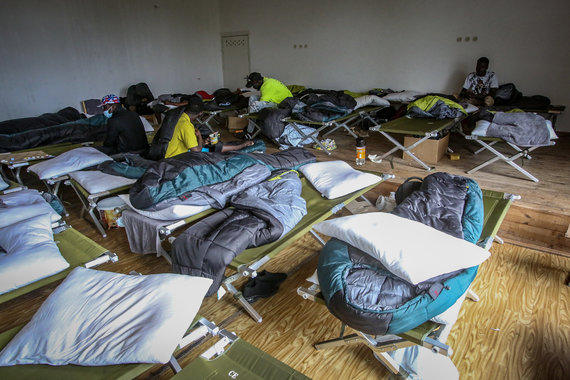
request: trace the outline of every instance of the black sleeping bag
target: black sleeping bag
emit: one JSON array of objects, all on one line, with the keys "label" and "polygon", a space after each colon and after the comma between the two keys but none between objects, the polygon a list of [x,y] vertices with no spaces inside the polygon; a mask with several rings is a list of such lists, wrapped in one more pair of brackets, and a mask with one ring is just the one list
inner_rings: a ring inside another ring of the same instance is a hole
[{"label": "black sleeping bag", "polygon": [[58,111],[55,113],[46,113],[36,117],[19,118],[0,122],[0,134],[6,135],[18,133],[30,130],[40,129],[46,127],[57,125],[81,119],[82,115],[73,107],[68,107]]}]

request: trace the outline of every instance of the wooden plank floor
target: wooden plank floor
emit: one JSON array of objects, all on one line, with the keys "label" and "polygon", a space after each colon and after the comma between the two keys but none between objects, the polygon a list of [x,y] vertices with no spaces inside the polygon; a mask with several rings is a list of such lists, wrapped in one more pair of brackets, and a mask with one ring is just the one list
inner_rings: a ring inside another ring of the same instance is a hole
[{"label": "wooden plank floor", "polygon": [[[520,194],[524,196],[510,212],[499,234],[504,237],[509,231],[525,245],[535,244],[535,250],[511,244],[493,245],[491,258],[481,266],[473,287],[482,299],[478,303],[466,301],[448,342],[455,351],[451,358],[463,379],[567,379],[570,372],[570,287],[564,285],[570,272],[570,258],[563,256],[568,244],[552,230],[567,228],[570,214],[570,195],[564,182],[569,178],[569,138],[565,135],[557,146],[537,150],[527,168],[542,180],[537,184],[519,177],[517,172],[504,164],[496,163],[497,168],[472,175],[482,187]],[[353,345],[331,350],[315,351],[313,343],[337,337],[340,324],[323,306],[304,300],[296,294],[297,287],[306,284],[305,280],[315,269],[320,246],[308,234],[263,267],[272,272],[287,272],[289,276],[276,296],[256,302],[255,306],[265,320],[260,324],[255,323],[229,295],[218,301],[213,297],[205,299],[200,310],[202,315],[226,327],[254,345],[314,379],[391,379],[390,375],[374,358],[370,350],[363,346]],[[102,265],[99,269],[125,273],[135,270],[144,274],[169,272],[170,268],[166,261],[149,255],[143,256],[130,253],[124,230],[114,228],[104,240],[89,223],[79,217],[79,203],[70,189],[64,185],[62,196],[70,211],[69,224],[118,255],[119,263]],[[52,285],[0,305],[0,332],[27,322],[57,284]],[[394,173],[397,178],[367,194],[371,200],[395,190],[397,184],[410,176],[424,176],[428,173],[398,158],[394,160],[394,170],[387,161],[376,165],[368,160],[363,169]],[[319,160],[342,159],[352,164],[354,159],[354,140],[339,132],[333,135],[339,147],[331,158],[320,152],[314,151]],[[475,165],[475,160],[459,147],[460,142],[452,135],[451,144],[461,155],[461,161],[442,160],[436,169],[462,175],[464,169]],[[157,366],[139,378],[168,379],[174,374],[167,366]],[[369,153],[385,151],[388,146],[380,135],[367,138]],[[198,355],[207,344],[187,353],[180,359],[183,366]],[[525,233],[519,233],[523,229],[530,226],[535,235],[525,241]],[[542,242],[556,240],[550,252]],[[42,189],[38,182],[29,186]],[[277,150],[268,143],[269,151]]]}]

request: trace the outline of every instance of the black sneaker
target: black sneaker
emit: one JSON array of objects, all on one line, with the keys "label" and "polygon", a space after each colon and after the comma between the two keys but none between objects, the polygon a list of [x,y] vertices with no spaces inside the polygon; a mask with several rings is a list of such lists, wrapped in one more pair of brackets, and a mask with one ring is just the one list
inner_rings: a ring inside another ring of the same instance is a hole
[{"label": "black sneaker", "polygon": [[272,282],[278,285],[285,281],[287,277],[287,273],[275,273],[267,272],[266,270],[262,270],[264,271],[259,272],[256,278],[260,281],[268,282]]},{"label": "black sneaker", "polygon": [[250,303],[254,302],[261,298],[265,298],[270,297],[276,294],[279,288],[279,284],[269,281],[259,281],[256,277],[248,281],[244,287],[242,293],[245,299]]}]

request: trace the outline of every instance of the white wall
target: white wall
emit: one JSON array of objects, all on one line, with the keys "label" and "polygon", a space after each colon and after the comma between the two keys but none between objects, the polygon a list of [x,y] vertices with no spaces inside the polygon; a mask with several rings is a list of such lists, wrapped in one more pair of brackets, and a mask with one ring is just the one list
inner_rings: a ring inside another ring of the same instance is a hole
[{"label": "white wall", "polygon": [[0,120],[38,115],[45,112],[53,112],[70,105],[78,108],[82,99],[99,98],[108,93],[124,96],[129,85],[146,81],[155,96],[164,93],[192,93],[201,89],[212,91],[221,87],[222,80],[219,5],[217,1],[153,0],[71,0],[15,0],[0,2],[0,23],[2,30],[2,40],[0,44]]},{"label": "white wall", "polygon": [[[251,68],[265,75],[275,77],[289,84],[299,84],[307,87],[361,91],[377,88],[408,89],[451,93],[459,90],[467,73],[474,70],[476,58],[485,55],[491,60],[490,69],[497,73],[500,83],[514,83],[524,95],[542,94],[549,97],[553,103],[570,105],[570,93],[568,85],[570,70],[570,52],[567,45],[570,34],[567,0],[523,0],[519,1],[495,0],[462,1],[452,0],[427,1],[423,0],[352,0],[290,0],[286,1],[250,0],[220,0],[220,16],[221,32],[249,31]],[[563,115],[558,119],[558,129],[570,131],[570,117]],[[478,37],[477,42],[455,42],[458,36]],[[308,44],[307,48],[293,48],[294,44]]]}]

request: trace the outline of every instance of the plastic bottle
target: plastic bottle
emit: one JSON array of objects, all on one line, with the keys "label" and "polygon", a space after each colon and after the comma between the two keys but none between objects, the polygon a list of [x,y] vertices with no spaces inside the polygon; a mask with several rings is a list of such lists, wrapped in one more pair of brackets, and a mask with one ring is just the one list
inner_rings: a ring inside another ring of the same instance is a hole
[{"label": "plastic bottle", "polygon": [[356,139],[356,165],[364,165],[365,161],[366,153],[366,147],[364,138],[360,137]]}]

